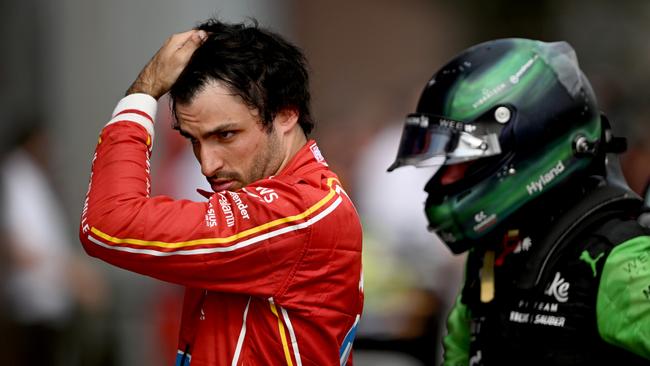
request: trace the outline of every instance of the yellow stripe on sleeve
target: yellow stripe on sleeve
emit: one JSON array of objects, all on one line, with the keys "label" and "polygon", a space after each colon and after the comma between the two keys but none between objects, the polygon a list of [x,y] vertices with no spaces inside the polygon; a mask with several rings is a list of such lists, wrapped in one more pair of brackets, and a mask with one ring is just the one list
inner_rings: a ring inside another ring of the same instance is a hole
[{"label": "yellow stripe on sleeve", "polygon": [[336,195],[336,191],[332,187],[333,182],[338,180],[334,178],[329,178],[327,183],[330,188],[330,192],[325,197],[303,212],[299,214],[278,219],[269,222],[258,226],[235,234],[227,237],[209,238],[178,242],[149,241],[133,238],[120,238],[111,236],[94,227],[91,228],[91,232],[97,236],[109,242],[117,244],[126,244],[142,246],[148,246],[171,249],[185,248],[198,245],[215,244],[221,244],[233,242],[240,239],[260,232],[279,225],[286,223],[300,220],[310,215],[319,209],[329,201]]}]

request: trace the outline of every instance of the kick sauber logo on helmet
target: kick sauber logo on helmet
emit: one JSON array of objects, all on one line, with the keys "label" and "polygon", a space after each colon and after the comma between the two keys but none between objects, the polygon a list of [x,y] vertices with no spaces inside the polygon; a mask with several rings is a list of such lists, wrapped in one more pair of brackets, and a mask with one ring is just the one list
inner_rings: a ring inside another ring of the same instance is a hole
[{"label": "kick sauber logo on helmet", "polygon": [[545,187],[549,184],[565,170],[565,166],[561,160],[553,167],[547,172],[539,176],[537,180],[533,181],[526,186],[529,195],[533,195],[534,193],[538,193],[542,192]]}]

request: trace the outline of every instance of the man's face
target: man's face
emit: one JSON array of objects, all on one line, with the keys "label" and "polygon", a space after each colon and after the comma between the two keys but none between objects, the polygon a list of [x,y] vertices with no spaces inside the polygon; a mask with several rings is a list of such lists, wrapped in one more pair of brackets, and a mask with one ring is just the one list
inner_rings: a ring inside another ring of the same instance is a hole
[{"label": "man's face", "polygon": [[237,190],[255,181],[277,173],[283,161],[282,147],[279,134],[275,128],[269,132],[263,128],[257,111],[249,108],[239,96],[234,95],[219,83],[213,82],[207,84],[203,90],[199,91],[189,104],[176,104],[176,113],[179,124],[179,132],[191,141],[194,153],[201,166],[201,170],[215,192],[226,190]]}]

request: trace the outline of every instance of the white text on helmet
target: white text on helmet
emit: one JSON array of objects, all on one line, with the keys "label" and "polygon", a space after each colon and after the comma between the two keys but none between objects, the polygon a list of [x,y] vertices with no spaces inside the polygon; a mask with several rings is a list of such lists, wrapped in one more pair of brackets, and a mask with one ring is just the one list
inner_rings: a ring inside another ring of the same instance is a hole
[{"label": "white text on helmet", "polygon": [[506,89],[507,85],[503,82],[491,89],[483,89],[481,98],[479,98],[476,102],[472,104],[473,108],[476,108],[482,105],[490,99],[494,97],[499,94]]},{"label": "white text on helmet", "polygon": [[561,160],[553,167],[547,172],[539,176],[537,180],[530,183],[526,186],[529,195],[540,192],[560,174],[565,170],[565,168]]},{"label": "white text on helmet", "polygon": [[440,126],[450,128],[452,129],[470,133],[476,130],[476,126],[472,124],[468,124],[456,121],[441,118],[439,121]]},{"label": "white text on helmet", "polygon": [[532,65],[534,61],[539,57],[536,53],[532,58],[527,61],[516,73],[510,76],[509,81],[513,84],[517,84],[519,81],[521,77]]},{"label": "white text on helmet", "polygon": [[414,125],[418,126],[422,128],[427,128],[429,124],[429,119],[427,116],[421,115],[417,115],[419,116],[408,116],[406,120],[406,124],[409,125]]}]

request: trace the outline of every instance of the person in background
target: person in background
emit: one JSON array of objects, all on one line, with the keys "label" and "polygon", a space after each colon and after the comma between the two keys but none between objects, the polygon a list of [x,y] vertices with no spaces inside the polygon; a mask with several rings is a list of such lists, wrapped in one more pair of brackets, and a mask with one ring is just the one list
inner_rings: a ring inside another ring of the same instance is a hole
[{"label": "person in background", "polygon": [[[352,344],[363,305],[361,273],[361,227],[357,213],[335,174],[330,170],[315,141],[306,138],[313,128],[306,63],[301,51],[276,34],[253,25],[223,23],[212,18],[195,29],[171,36],[138,76],[116,108],[106,127],[101,131],[93,162],[90,184],[81,219],[80,240],[88,253],[118,267],[186,286],[176,365],[248,365],[252,364],[295,365],[352,365]],[[207,201],[174,200],[164,196],[150,197],[149,160],[154,140],[154,119],[158,99],[169,91],[178,132],[189,140],[202,172],[214,192],[203,192]]]},{"label": "person in background", "polygon": [[358,153],[354,179],[355,184],[354,197],[364,228],[364,250],[363,254],[365,289],[364,316],[360,323],[355,343],[357,362],[375,366],[439,365],[441,360],[441,333],[444,328],[444,320],[455,299],[457,289],[462,279],[463,256],[453,256],[440,241],[424,230],[413,229],[426,226],[426,219],[421,213],[422,203],[426,198],[426,193],[419,189],[404,189],[405,185],[425,184],[429,177],[427,170],[411,168],[402,170],[399,174],[388,174],[385,168],[393,161],[393,153],[398,146],[402,125],[394,122],[387,125],[372,136],[369,141]]},{"label": "person in background", "polygon": [[396,161],[389,170],[408,164],[434,170],[425,188],[428,195],[424,210],[430,226],[454,253],[468,252],[464,286],[448,319],[444,358],[444,365],[528,365],[647,364],[650,359],[650,274],[650,229],[639,222],[643,201],[623,183],[611,155],[624,151],[624,142],[612,135],[608,119],[599,112],[595,96],[571,46],[565,42],[548,43],[526,39],[501,39],[483,43],[465,50],[435,73],[425,86],[415,112],[406,119]]},{"label": "person in background", "polygon": [[79,356],[86,351],[79,348],[81,333],[76,328],[75,320],[81,315],[94,315],[102,312],[106,305],[107,285],[102,275],[89,265],[88,260],[74,251],[74,241],[67,231],[64,210],[50,181],[47,157],[48,147],[46,134],[41,123],[35,118],[16,118],[15,141],[0,161],[0,212],[2,232],[3,276],[1,296],[5,327],[0,328],[4,363],[12,365],[62,365],[71,361],[65,354]]}]

